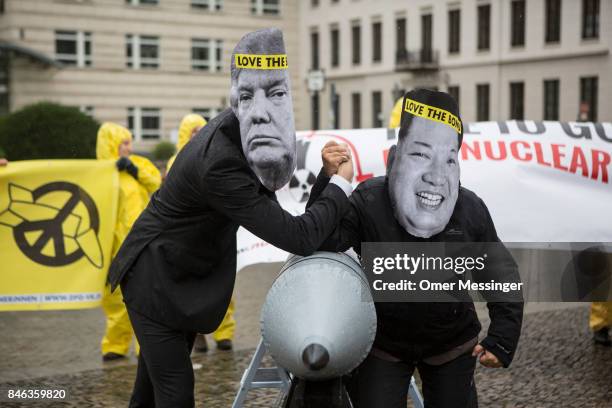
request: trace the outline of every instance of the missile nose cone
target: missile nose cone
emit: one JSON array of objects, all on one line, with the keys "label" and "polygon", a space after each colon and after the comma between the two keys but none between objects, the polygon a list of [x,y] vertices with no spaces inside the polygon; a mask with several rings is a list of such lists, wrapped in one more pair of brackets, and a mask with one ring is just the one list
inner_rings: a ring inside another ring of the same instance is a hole
[{"label": "missile nose cone", "polygon": [[304,363],[310,370],[317,371],[322,369],[326,367],[329,362],[329,354],[326,348],[321,345],[316,343],[312,343],[305,348],[302,354],[302,359]]}]

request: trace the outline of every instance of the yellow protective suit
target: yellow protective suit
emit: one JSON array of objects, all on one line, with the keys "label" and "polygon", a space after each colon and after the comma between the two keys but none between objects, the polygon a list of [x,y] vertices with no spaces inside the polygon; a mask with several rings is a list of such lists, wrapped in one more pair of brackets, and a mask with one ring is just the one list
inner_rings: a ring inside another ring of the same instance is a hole
[{"label": "yellow protective suit", "polygon": [[605,327],[610,328],[612,325],[612,302],[593,302],[591,305],[589,324],[590,327],[593,332],[597,331]]},{"label": "yellow protective suit", "polygon": [[[159,188],[161,181],[160,171],[147,159],[136,155],[130,155],[129,159],[138,167],[138,181],[125,171],[119,172],[119,195],[117,217],[114,233],[112,252],[112,258],[116,255],[123,241],[129,232],[133,224],[148,203],[150,194]],[[105,334],[101,342],[102,354],[111,352],[123,355],[127,355],[133,334],[133,330],[119,289],[111,294],[109,285],[106,285],[102,301],[102,306],[107,318]],[[126,138],[131,140],[132,136],[128,129],[116,124],[107,122],[102,125],[98,131],[96,151],[97,158],[103,160],[119,160],[119,146]],[[138,346],[136,342],[135,346],[138,353]]]},{"label": "yellow protective suit", "polygon": [[401,116],[402,110],[403,97],[399,99],[398,99],[395,104],[393,108],[389,119],[388,128],[392,129],[400,127]]},{"label": "yellow protective suit", "polygon": [[189,114],[184,116],[180,124],[178,134],[178,141],[176,145],[176,152],[168,161],[166,169],[166,172],[168,172],[173,163],[177,155],[180,151],[190,140],[194,129],[200,127],[204,127],[207,123],[205,119],[201,115],[197,114]]},{"label": "yellow protective suit", "polygon": [[221,323],[217,329],[212,333],[213,339],[217,342],[224,340],[233,340],[234,334],[235,332],[236,322],[233,316],[234,316],[235,307],[234,298],[232,297],[225,315]]},{"label": "yellow protective suit", "polygon": [[[200,115],[196,114],[187,114],[181,121],[178,133],[178,141],[176,147],[176,154],[170,158],[167,164],[166,171],[168,173],[177,155],[180,151],[191,139],[193,132],[193,130],[199,127],[204,127],[207,123],[205,119]],[[226,340],[232,340],[234,335],[236,322],[233,316],[235,308],[234,299],[232,298],[229,305],[223,320],[218,328],[213,333],[213,337],[215,341]]]}]

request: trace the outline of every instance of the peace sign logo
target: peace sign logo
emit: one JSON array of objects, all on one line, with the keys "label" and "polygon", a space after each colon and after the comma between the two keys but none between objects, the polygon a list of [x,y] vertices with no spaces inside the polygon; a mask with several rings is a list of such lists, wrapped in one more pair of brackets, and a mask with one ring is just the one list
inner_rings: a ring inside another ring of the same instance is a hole
[{"label": "peace sign logo", "polygon": [[101,269],[103,265],[103,256],[98,238],[99,226],[99,216],[97,208],[91,196],[76,184],[62,181],[45,184],[33,190],[11,183],[9,185],[9,208],[0,214],[0,224],[13,228],[13,238],[23,254],[34,262],[51,267],[65,266],[79,260],[85,256],[90,263],[97,268]]}]

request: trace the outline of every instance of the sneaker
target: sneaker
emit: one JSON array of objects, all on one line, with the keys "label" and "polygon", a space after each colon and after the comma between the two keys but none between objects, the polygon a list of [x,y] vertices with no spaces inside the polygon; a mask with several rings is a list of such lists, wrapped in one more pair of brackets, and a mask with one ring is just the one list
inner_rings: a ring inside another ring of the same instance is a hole
[{"label": "sneaker", "polygon": [[233,348],[232,340],[228,339],[224,339],[216,342],[217,346],[217,349],[221,350],[226,351],[232,350]]},{"label": "sneaker", "polygon": [[112,352],[108,352],[110,353],[105,353],[102,357],[103,362],[107,362],[119,360],[127,358],[127,356],[120,354]]},{"label": "sneaker", "polygon": [[194,344],[194,349],[196,352],[205,353],[208,351],[208,346],[205,335],[199,333],[196,337]]},{"label": "sneaker", "polygon": [[612,346],[612,341],[609,334],[609,329],[607,328],[603,328],[593,333],[594,334],[593,339],[596,344],[598,344],[609,347]]}]

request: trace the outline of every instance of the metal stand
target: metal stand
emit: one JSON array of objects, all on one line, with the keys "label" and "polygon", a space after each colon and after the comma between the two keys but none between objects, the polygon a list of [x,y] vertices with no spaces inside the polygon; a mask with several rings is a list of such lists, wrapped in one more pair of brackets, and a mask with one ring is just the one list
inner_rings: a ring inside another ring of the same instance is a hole
[{"label": "metal stand", "polygon": [[[254,355],[249,365],[243,374],[240,382],[240,386],[233,404],[231,408],[242,408],[250,389],[273,388],[280,389],[281,393],[277,406],[285,408],[305,408],[319,406],[322,398],[327,398],[334,405],[325,405],[331,407],[351,408],[352,404],[341,379],[318,382],[305,381],[293,377],[284,369],[280,367],[264,368],[260,366],[266,351],[261,338]],[[423,399],[417,387],[414,377],[410,380],[409,395],[415,408],[424,408]]]},{"label": "metal stand", "polygon": [[411,377],[410,385],[409,390],[409,396],[412,400],[413,404],[415,408],[424,408],[424,406],[423,399],[417,386],[414,377]]},{"label": "metal stand", "polygon": [[280,367],[266,368],[260,367],[261,363],[266,352],[266,350],[261,338],[254,355],[249,365],[243,374],[240,383],[240,387],[233,404],[231,408],[242,408],[248,392],[252,389],[265,388],[275,388],[281,390],[281,399],[289,393],[292,382],[290,375],[286,370]]}]

